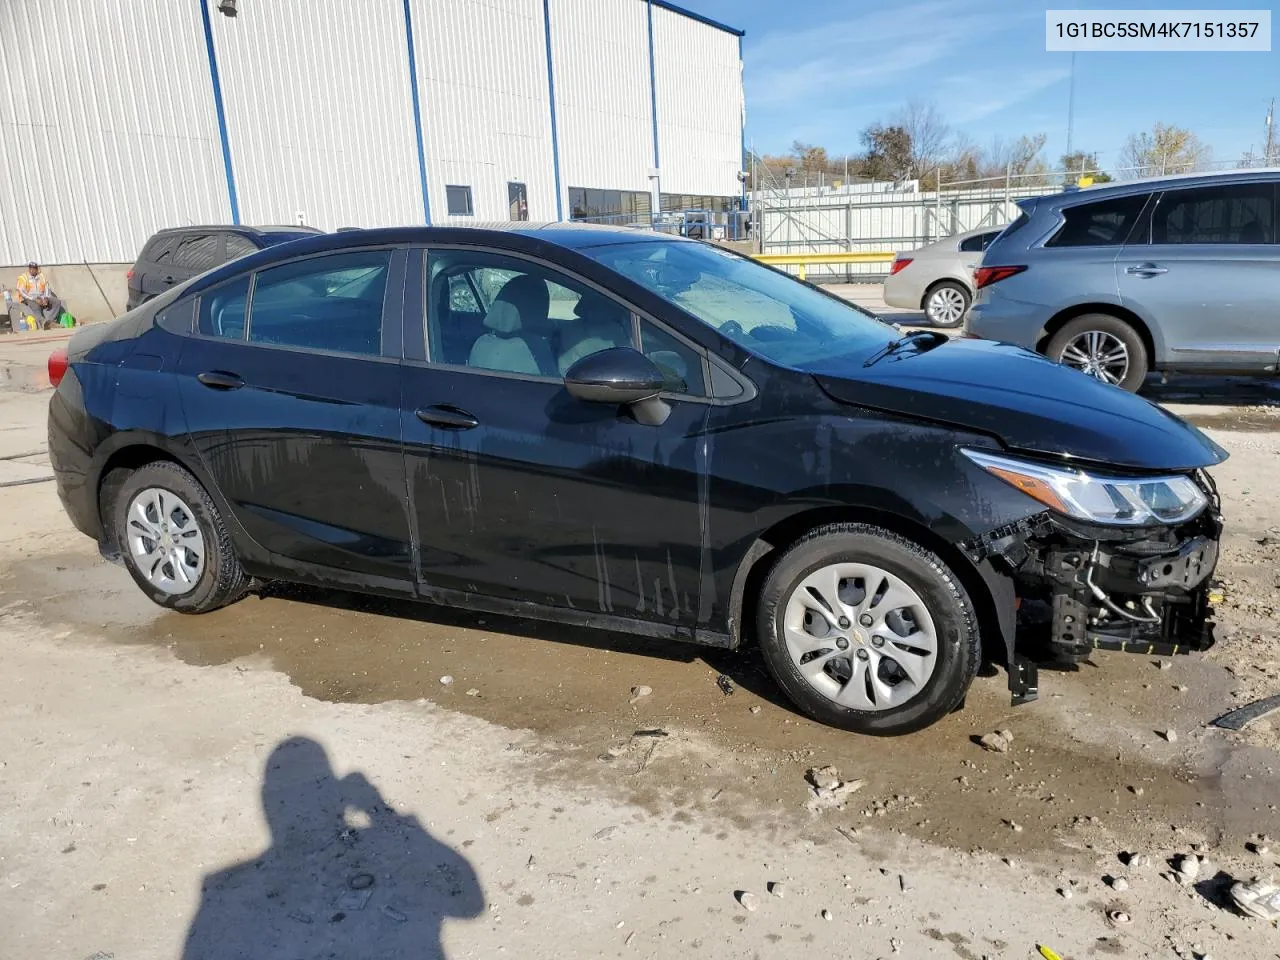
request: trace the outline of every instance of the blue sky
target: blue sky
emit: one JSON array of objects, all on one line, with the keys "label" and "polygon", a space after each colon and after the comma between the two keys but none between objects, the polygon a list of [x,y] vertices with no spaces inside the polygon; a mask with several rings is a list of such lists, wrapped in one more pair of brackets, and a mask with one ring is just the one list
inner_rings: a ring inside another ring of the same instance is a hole
[{"label": "blue sky", "polygon": [[[1047,134],[1046,158],[1055,162],[1065,148],[1071,54],[1045,52],[1045,10],[1130,7],[1197,8],[1228,7],[1205,0],[1197,4],[1056,2],[1050,4],[1013,0],[907,0],[899,5],[851,0],[686,0],[695,11],[744,30],[749,143],[762,152],[782,152],[796,139],[826,146],[833,155],[859,151],[859,131],[913,99],[935,101],[954,126],[982,147],[998,136],[1008,139],[1041,132]],[[1280,49],[1273,34],[1272,53],[1077,53],[1074,147],[1098,152],[1101,166],[1115,165],[1127,136],[1162,121],[1190,128],[1212,147],[1214,159],[1236,161],[1247,148],[1261,149],[1268,98],[1280,96]],[[1272,0],[1239,0],[1229,8],[1268,8]]]}]

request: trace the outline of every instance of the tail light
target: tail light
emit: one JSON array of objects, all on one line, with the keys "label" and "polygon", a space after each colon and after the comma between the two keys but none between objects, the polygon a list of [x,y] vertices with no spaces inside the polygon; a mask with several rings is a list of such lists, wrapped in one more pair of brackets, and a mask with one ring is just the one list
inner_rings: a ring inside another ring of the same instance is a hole
[{"label": "tail light", "polygon": [[47,367],[49,382],[55,388],[59,386],[65,375],[69,366],[69,358],[66,349],[57,349],[49,356]]},{"label": "tail light", "polygon": [[135,278],[135,273],[134,269],[130,268],[126,275],[126,280],[131,281]]},{"label": "tail light", "polygon": [[1020,273],[1028,268],[1024,265],[1016,265],[1012,266],[981,266],[975,269],[974,273],[975,285],[977,289],[981,289]]},{"label": "tail light", "polygon": [[914,261],[912,258],[898,258],[892,263],[890,271],[890,276],[896,275],[898,273]]}]

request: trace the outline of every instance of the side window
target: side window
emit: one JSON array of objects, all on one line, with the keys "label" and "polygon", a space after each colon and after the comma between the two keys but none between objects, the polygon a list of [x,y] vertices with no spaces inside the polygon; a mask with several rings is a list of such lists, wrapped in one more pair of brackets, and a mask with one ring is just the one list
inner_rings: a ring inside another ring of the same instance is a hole
[{"label": "side window", "polygon": [[448,214],[454,216],[472,216],[473,212],[471,186],[459,185],[446,185],[446,201]]},{"label": "side window", "polygon": [[1275,242],[1274,203],[1274,185],[1269,183],[1227,185],[1168,191],[1162,197],[1152,216],[1152,244],[1266,244]]},{"label": "side window", "polygon": [[991,235],[983,234],[979,234],[967,238],[960,242],[959,249],[962,252],[979,252],[985,249],[989,242]]},{"label": "side window", "polygon": [[380,355],[383,303],[391,252],[387,250],[361,250],[308,258],[257,272],[248,326],[250,342],[304,349],[366,355]]},{"label": "side window", "polygon": [[557,271],[513,257],[470,251],[440,251],[430,255],[428,302],[428,355],[433,362],[536,377],[558,378],[580,358],[609,347],[631,344],[629,310]]},{"label": "side window", "polygon": [[228,261],[237,259],[255,252],[259,249],[249,240],[241,234],[228,234],[226,238],[226,256]]},{"label": "side window", "polygon": [[175,265],[203,272],[218,265],[219,236],[215,234],[194,234],[182,238],[178,244],[173,256]]},{"label": "side window", "polygon": [[703,362],[700,353],[666,331],[643,319],[640,325],[641,351],[655,363],[663,373],[666,380],[665,391],[699,397],[707,395],[703,370]]},{"label": "side window", "polygon": [[1111,246],[1124,244],[1140,217],[1149,195],[1143,195],[1122,197],[1077,205],[1064,209],[1065,224],[1045,245],[1050,247],[1069,246]]},{"label": "side window", "polygon": [[197,319],[197,331],[204,336],[231,339],[243,339],[245,334],[245,313],[250,281],[249,275],[245,275],[205,291],[200,295]]}]

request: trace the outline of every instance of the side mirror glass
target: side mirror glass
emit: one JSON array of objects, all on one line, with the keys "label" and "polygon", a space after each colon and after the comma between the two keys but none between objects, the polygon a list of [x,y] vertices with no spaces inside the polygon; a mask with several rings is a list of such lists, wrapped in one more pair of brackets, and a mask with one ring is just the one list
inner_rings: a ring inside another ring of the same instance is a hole
[{"label": "side mirror glass", "polygon": [[659,367],[647,357],[632,347],[614,347],[591,354],[575,362],[565,374],[565,387],[571,395],[583,401],[621,405],[636,404],[656,397],[664,390],[665,379]]}]

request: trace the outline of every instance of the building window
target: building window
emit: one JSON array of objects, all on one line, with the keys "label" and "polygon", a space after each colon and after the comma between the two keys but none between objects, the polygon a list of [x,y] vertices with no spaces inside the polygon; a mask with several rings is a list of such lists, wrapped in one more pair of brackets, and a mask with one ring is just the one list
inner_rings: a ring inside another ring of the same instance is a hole
[{"label": "building window", "polygon": [[470,186],[456,185],[446,185],[447,213],[452,216],[473,216],[472,194]]},{"label": "building window", "polygon": [[687,195],[663,193],[660,198],[662,212],[681,212],[687,210],[708,210],[715,213],[726,213],[739,209],[740,201],[738,197],[726,197],[698,195]]},{"label": "building window", "polygon": [[529,217],[526,184],[517,182],[508,182],[509,220],[514,221],[528,221]]},{"label": "building window", "polygon": [[568,188],[571,219],[622,224],[649,222],[651,207],[650,194],[642,192],[576,187]]}]

